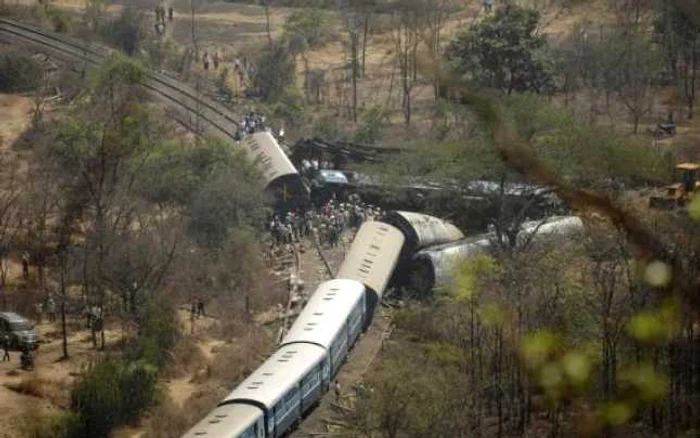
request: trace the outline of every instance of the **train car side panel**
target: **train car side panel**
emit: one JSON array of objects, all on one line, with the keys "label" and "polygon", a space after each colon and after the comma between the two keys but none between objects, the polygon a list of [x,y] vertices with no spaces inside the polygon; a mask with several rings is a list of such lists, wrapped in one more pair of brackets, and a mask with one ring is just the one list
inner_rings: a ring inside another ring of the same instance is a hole
[{"label": "train car side panel", "polygon": [[251,160],[258,163],[264,175],[266,184],[268,184],[274,180],[283,176],[293,174],[298,174],[297,170],[286,155],[270,132],[260,132],[247,135],[241,143],[241,144],[248,153]]},{"label": "train car side panel", "polygon": [[365,327],[369,325],[375,306],[380,300],[396,266],[402,248],[405,240],[400,230],[386,223],[371,221],[363,224],[360,228],[336,276],[338,278],[354,280],[362,283],[370,290],[366,298]]}]

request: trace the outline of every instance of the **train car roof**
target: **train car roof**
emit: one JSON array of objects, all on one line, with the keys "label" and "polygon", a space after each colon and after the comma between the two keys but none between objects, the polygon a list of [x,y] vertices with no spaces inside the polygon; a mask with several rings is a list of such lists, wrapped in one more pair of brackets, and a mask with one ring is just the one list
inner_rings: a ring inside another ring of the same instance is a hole
[{"label": "train car roof", "polygon": [[345,323],[352,310],[362,298],[365,292],[364,284],[353,280],[343,279],[334,279],[321,284],[314,293],[281,343],[283,345],[298,342],[309,342],[320,345],[328,349]]},{"label": "train car roof", "polygon": [[264,406],[268,409],[272,408],[285,393],[298,383],[299,379],[320,362],[326,355],[325,349],[316,345],[304,343],[298,343],[280,347],[277,351],[227,396],[220,404],[240,400],[250,401]]},{"label": "train car roof", "polygon": [[203,419],[190,429],[182,438],[228,438],[242,435],[244,431],[257,422],[265,413],[259,408],[248,404],[233,403],[219,406],[212,411]]},{"label": "train car roof", "polygon": [[398,229],[386,223],[373,221],[368,221],[361,226],[336,276],[338,278],[349,279],[359,281],[381,296],[388,283],[395,268],[405,239],[403,233]]},{"label": "train car roof", "polygon": [[298,174],[297,170],[283,151],[274,137],[270,132],[265,131],[247,135],[245,137],[241,143],[245,148],[252,160],[259,163],[265,179],[266,185],[282,176],[292,174]]},{"label": "train car roof", "polygon": [[525,239],[530,235],[535,234],[538,236],[552,235],[574,231],[583,231],[584,227],[582,219],[576,216],[553,216],[541,220],[525,222],[521,226],[521,230],[518,236],[519,239]]},{"label": "train car roof", "polygon": [[428,215],[419,213],[402,211],[392,211],[387,213],[383,220],[397,227],[405,232],[412,245],[417,249],[458,240],[465,238],[464,234],[454,225],[441,219]]}]

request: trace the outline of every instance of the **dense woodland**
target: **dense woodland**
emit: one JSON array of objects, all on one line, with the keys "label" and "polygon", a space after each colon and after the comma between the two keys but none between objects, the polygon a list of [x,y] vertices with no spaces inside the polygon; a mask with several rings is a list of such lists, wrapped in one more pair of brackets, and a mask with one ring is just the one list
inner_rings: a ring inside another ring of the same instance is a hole
[{"label": "dense woodland", "polygon": [[[505,184],[523,182],[550,187],[587,225],[584,235],[536,245],[519,243],[512,238],[534,207],[495,192],[489,209],[477,212],[504,238],[495,254],[472,259],[455,268],[454,283],[427,302],[405,302],[395,316],[396,330],[380,355],[379,365],[338,420],[348,435],[373,437],[426,436],[695,436],[700,428],[700,348],[697,323],[700,256],[700,198],[685,209],[662,213],[647,209],[648,189],[672,182],[675,162],[700,160],[700,145],[694,121],[700,65],[700,4],[695,0],[611,0],[603,20],[580,18],[564,33],[546,32],[553,22],[587,2],[500,3],[472,20],[454,20],[479,6],[451,0],[263,1],[267,38],[242,52],[252,63],[244,87],[230,85],[231,70],[205,76],[196,65],[203,42],[193,29],[189,44],[152,37],[146,13],[129,4],[114,16],[107,13],[105,1],[91,0],[79,19],[46,2],[27,9],[2,6],[3,13],[35,17],[59,31],[86,35],[124,50],[99,72],[46,73],[36,59],[16,51],[4,51],[0,59],[0,90],[36,95],[33,124],[0,168],[0,236],[5,260],[29,248],[38,273],[34,284],[7,284],[3,262],[0,302],[27,309],[48,289],[63,297],[63,315],[75,300],[106,308],[108,317],[132,333],[118,350],[109,350],[72,388],[70,413],[37,421],[31,437],[99,437],[149,411],[156,412],[152,436],[182,433],[190,425],[173,419],[180,411],[164,411],[159,381],[177,362],[188,341],[175,318],[175,307],[191,301],[193,290],[206,295],[233,327],[271,304],[260,258],[261,224],[266,205],[258,169],[219,140],[178,135],[161,110],[148,103],[137,85],[146,68],[167,68],[215,92],[234,108],[254,108],[286,127],[292,139],[311,135],[410,148],[395,161],[361,169],[397,182],[418,176],[459,186],[477,178]],[[663,121],[673,121],[690,133],[674,138],[672,147],[646,130]],[[339,47],[337,69],[316,69],[316,54],[326,47]],[[456,200],[447,216],[467,230],[473,210]],[[45,114],[47,91],[58,83],[69,103]],[[249,360],[232,360],[231,385],[253,366]],[[91,332],[95,348],[105,347],[104,326]],[[272,21],[279,6],[292,7],[283,23]],[[190,405],[191,422],[212,406]],[[64,356],[71,355],[66,339],[71,328],[63,316]],[[388,62],[371,61],[381,50]]]}]

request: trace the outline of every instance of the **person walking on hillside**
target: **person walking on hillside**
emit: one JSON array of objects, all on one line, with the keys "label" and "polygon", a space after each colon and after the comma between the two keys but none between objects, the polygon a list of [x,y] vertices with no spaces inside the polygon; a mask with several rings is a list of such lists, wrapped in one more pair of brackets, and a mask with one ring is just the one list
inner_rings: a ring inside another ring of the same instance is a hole
[{"label": "person walking on hillside", "polygon": [[9,363],[10,359],[9,351],[10,347],[10,339],[8,334],[4,334],[1,340],[2,341],[3,355],[2,362],[8,361]]},{"label": "person walking on hillside", "polygon": [[204,301],[202,297],[198,295],[197,300],[197,317],[202,316],[206,317],[204,306]]},{"label": "person walking on hillside", "polygon": [[56,320],[56,303],[54,298],[51,294],[47,300],[46,310],[47,310],[48,317],[50,322],[55,322]]},{"label": "person walking on hillside", "polygon": [[214,69],[217,70],[221,59],[220,58],[218,52],[214,52],[213,59]]},{"label": "person walking on hillside", "polygon": [[23,277],[26,281],[28,279],[29,275],[29,266],[30,256],[28,251],[24,251],[21,258],[22,263]]},{"label": "person walking on hillside", "polygon": [[210,60],[208,52],[204,52],[202,59],[203,65],[205,71],[208,71]]},{"label": "person walking on hillside", "polygon": [[168,16],[169,22],[172,22],[173,20],[173,8],[171,5],[168,9]]},{"label": "person walking on hillside", "polygon": [[340,385],[338,380],[336,380],[334,384],[334,390],[336,402],[340,400],[341,392],[341,390]]}]

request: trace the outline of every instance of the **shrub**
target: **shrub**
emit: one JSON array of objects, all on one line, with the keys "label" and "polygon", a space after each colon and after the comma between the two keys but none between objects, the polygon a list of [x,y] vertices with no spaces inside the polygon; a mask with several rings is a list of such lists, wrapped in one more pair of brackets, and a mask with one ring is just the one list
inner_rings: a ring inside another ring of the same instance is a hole
[{"label": "shrub", "polygon": [[128,360],[142,360],[154,365],[159,369],[163,368],[166,362],[171,356],[171,352],[177,342],[180,332],[175,312],[170,303],[163,299],[153,299],[141,306],[138,316],[138,335],[132,339],[127,346],[125,356]]},{"label": "shrub", "polygon": [[142,361],[128,363],[110,360],[104,360],[99,362],[86,374],[78,381],[71,394],[71,409],[79,416],[81,425],[78,429],[83,435],[70,435],[79,438],[93,438],[107,437],[112,429],[121,424],[134,421],[158,399],[158,373],[155,367]]},{"label": "shrub", "polygon": [[290,88],[294,85],[296,78],[295,73],[295,62],[294,58],[285,45],[277,43],[269,45],[260,51],[254,65],[255,70],[252,76],[252,81],[256,92],[263,100],[270,101],[275,101],[281,96],[285,95]]},{"label": "shrub", "polygon": [[143,21],[143,14],[132,7],[124,7],[120,16],[111,20],[106,24],[100,27],[99,32],[107,42],[122,49],[127,54],[131,56],[136,55],[139,50],[141,42],[141,28]]},{"label": "shrub", "polygon": [[22,92],[34,89],[39,85],[43,75],[43,70],[40,64],[28,55],[12,51],[0,54],[0,91],[5,92]]},{"label": "shrub", "polygon": [[84,426],[79,415],[69,412],[65,412],[58,414],[51,414],[41,415],[33,410],[24,417],[24,421],[22,427],[23,436],[27,438],[70,438],[86,436],[83,428]]},{"label": "shrub", "polygon": [[386,110],[380,106],[374,106],[363,114],[361,124],[359,125],[355,134],[355,142],[363,144],[375,144],[382,140],[382,131],[387,120]]}]

